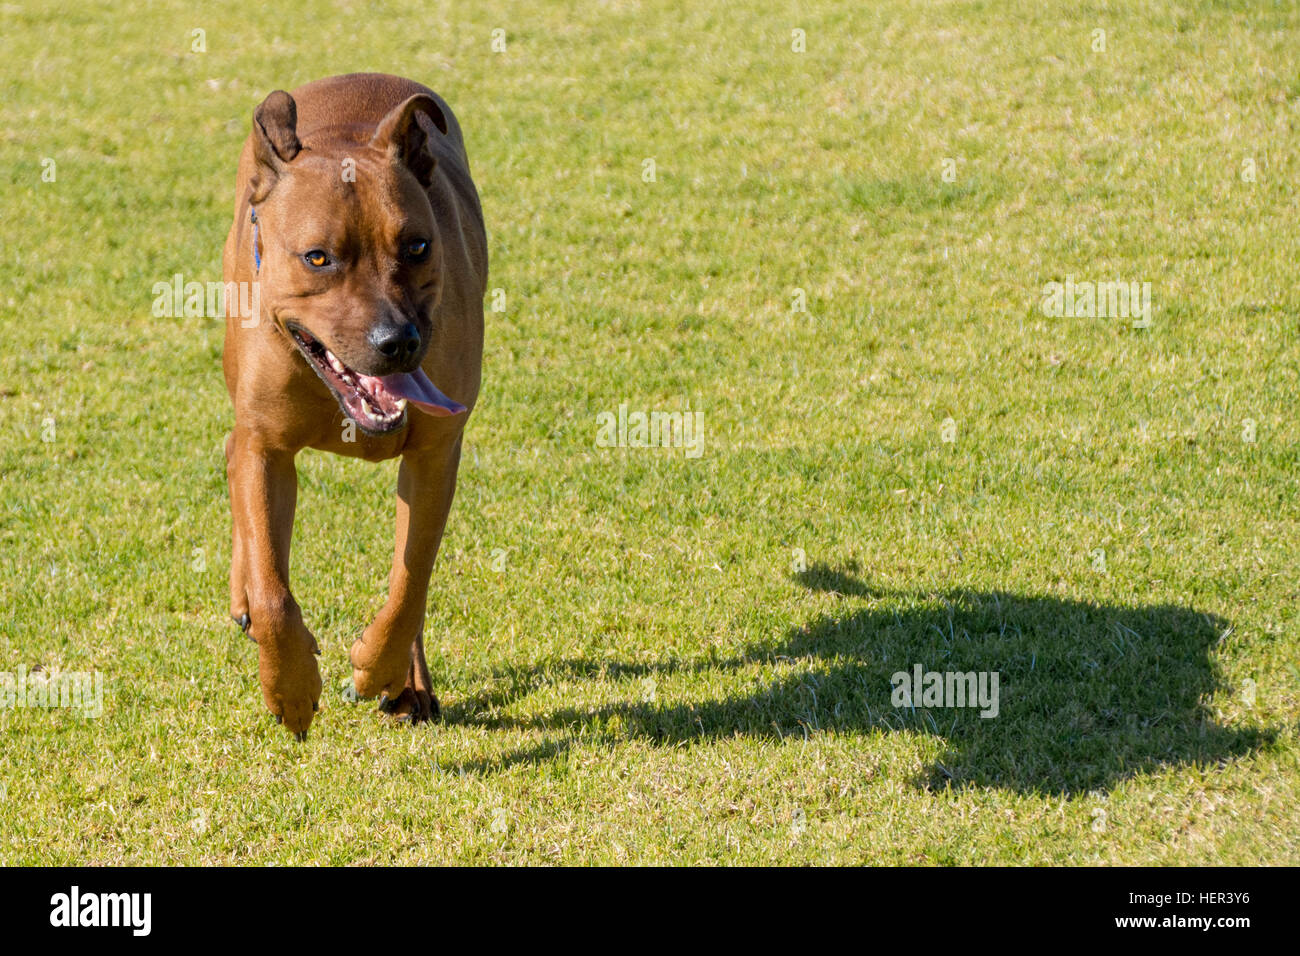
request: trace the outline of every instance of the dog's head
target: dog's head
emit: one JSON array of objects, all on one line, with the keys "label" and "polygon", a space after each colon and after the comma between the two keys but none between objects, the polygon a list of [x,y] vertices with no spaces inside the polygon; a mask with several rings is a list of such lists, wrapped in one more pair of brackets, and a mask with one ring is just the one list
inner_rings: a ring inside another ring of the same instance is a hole
[{"label": "dog's head", "polygon": [[290,339],[337,398],[344,413],[369,434],[383,434],[403,425],[407,401],[429,414],[454,415],[465,409],[439,392],[419,368],[431,335],[430,315],[441,294],[443,279],[442,241],[427,192],[437,164],[429,139],[447,133],[447,121],[436,100],[425,94],[412,95],[386,115],[368,139],[324,152],[304,147],[297,135],[297,106],[288,92],[274,91],[255,109],[252,138],[255,169],[250,183],[263,311]]}]

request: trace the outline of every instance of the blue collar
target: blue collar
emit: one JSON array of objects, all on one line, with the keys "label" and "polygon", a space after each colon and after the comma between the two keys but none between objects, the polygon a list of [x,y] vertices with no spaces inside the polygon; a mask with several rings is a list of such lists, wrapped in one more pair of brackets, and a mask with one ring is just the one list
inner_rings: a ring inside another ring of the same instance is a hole
[{"label": "blue collar", "polygon": [[253,254],[255,265],[255,270],[260,272],[260,268],[259,235],[258,219],[255,210],[250,207],[250,218],[253,228]]}]

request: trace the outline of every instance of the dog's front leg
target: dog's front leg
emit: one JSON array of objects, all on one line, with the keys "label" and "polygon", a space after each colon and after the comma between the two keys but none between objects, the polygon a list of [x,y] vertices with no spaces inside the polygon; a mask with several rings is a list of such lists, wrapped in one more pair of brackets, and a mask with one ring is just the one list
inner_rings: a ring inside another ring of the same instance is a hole
[{"label": "dog's front leg", "polygon": [[301,612],[288,587],[290,545],[298,484],[293,452],[271,447],[253,432],[237,425],[228,444],[230,494],[237,541],[242,553],[237,562],[247,596],[250,636],[257,642],[259,651],[259,678],[266,706],[298,738],[303,740],[318,704],[322,685],[315,656],[319,651],[315,640],[302,621]]},{"label": "dog's front leg", "polygon": [[362,697],[380,696],[383,710],[416,722],[438,716],[438,703],[430,685],[422,640],[429,581],[454,494],[461,444],[459,435],[446,446],[405,454],[399,469],[395,554],[390,576],[388,600],[351,650],[355,690]]}]

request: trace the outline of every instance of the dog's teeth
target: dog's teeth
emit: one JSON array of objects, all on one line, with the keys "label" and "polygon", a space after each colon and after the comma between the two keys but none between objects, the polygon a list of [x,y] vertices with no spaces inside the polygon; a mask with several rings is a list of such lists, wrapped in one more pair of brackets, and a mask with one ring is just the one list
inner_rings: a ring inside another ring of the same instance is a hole
[{"label": "dog's teeth", "polygon": [[396,409],[398,413],[402,412],[407,406],[408,403],[406,398],[402,398],[397,401],[396,405]]},{"label": "dog's teeth", "polygon": [[367,400],[363,398],[360,403],[362,409],[365,414],[373,418],[378,417],[376,412],[368,402]]},{"label": "dog's teeth", "polygon": [[341,374],[344,372],[344,367],[340,361],[333,355],[333,353],[326,350],[326,355],[329,365],[335,371]]}]

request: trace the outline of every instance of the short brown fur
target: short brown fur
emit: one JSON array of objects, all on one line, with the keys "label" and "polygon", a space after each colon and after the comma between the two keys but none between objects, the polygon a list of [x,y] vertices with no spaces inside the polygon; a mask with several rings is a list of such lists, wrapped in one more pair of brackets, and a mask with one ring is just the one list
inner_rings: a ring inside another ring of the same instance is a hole
[{"label": "short brown fur", "polygon": [[[229,610],[258,644],[260,685],[267,708],[293,733],[303,739],[318,705],[322,685],[314,655],[320,652],[289,587],[289,553],[297,490],[295,454],[307,447],[376,461],[400,456],[395,547],[387,600],[350,650],[357,694],[387,698],[383,709],[416,722],[438,715],[422,647],[429,580],[454,493],[463,429],[470,413],[437,418],[408,408],[405,426],[384,435],[352,430],[336,399],[296,347],[284,324],[292,321],[309,331],[347,365],[370,375],[388,374],[367,338],[375,324],[401,316],[417,326],[423,350],[417,364],[446,395],[472,410],[479,393],[487,264],[486,233],[459,126],[445,102],[419,83],[384,74],[354,74],[315,81],[286,94],[277,90],[259,108],[239,161],[233,222],[224,249],[224,279],[260,284],[259,312],[245,319],[228,305],[224,371],[236,419],[226,444],[233,527]],[[302,252],[317,247],[339,249],[347,267],[325,279],[302,266]],[[394,245],[413,231],[429,234],[434,248],[422,267],[403,266]],[[261,266],[255,267],[250,203],[256,210]],[[341,174],[347,161],[354,163],[355,182]]]}]

